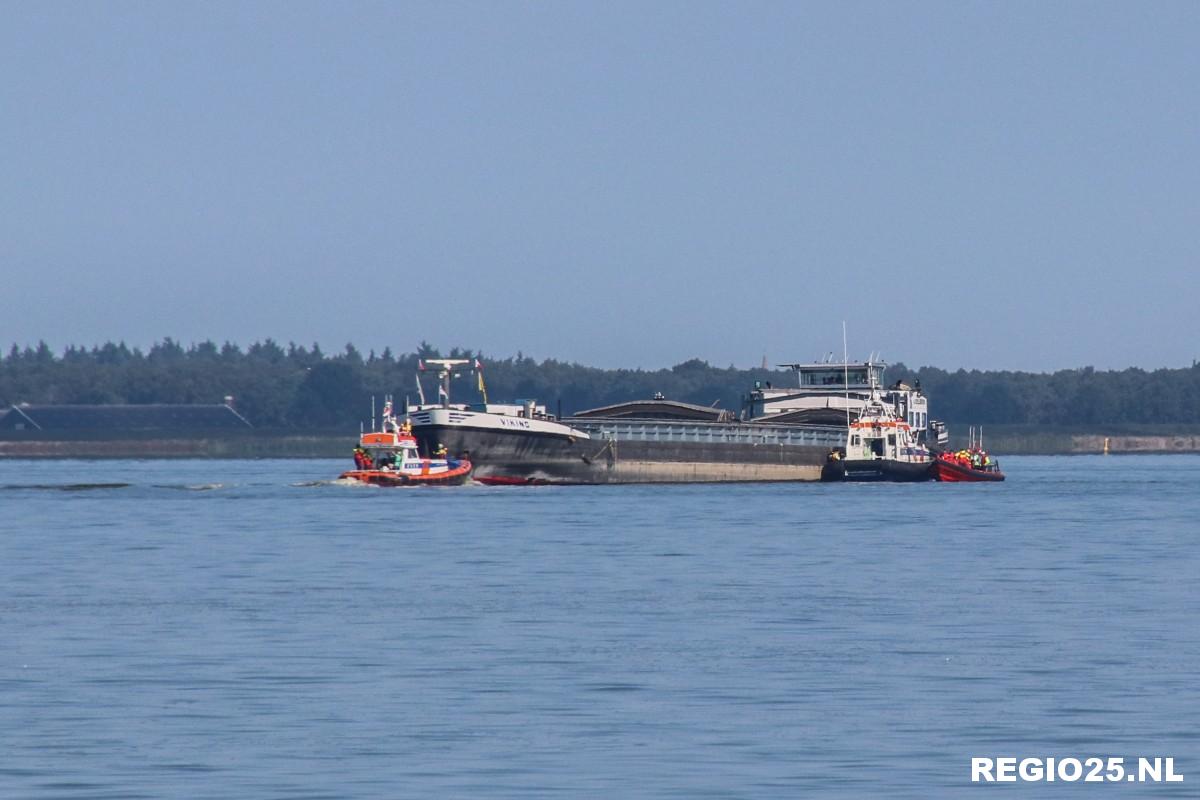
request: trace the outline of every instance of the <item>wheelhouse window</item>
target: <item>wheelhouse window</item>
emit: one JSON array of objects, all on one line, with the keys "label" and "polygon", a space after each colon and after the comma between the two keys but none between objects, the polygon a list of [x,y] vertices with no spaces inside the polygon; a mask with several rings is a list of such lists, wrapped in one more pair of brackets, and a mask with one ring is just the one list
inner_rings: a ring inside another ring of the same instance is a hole
[{"label": "wheelhouse window", "polygon": [[831,368],[827,370],[817,370],[802,372],[800,376],[800,386],[814,386],[823,387],[836,386],[840,387],[846,385],[847,377],[850,385],[866,385],[868,381],[867,370],[861,368],[848,370],[848,374],[843,368]]}]

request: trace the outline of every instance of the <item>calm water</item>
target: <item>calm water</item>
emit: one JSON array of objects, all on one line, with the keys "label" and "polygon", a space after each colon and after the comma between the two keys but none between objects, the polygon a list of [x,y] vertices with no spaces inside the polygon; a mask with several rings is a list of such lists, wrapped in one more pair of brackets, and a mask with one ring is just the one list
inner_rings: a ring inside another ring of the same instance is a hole
[{"label": "calm water", "polygon": [[[1001,485],[752,485],[639,487],[376,489],[318,483],[347,467],[340,461],[0,462],[0,795],[7,798],[724,797],[1197,796],[1200,792],[1200,458],[1188,456],[1004,458],[1010,481]],[[1183,784],[1040,784],[971,786],[971,755],[1175,757]],[[125,483],[121,488],[63,488],[75,483]]]}]

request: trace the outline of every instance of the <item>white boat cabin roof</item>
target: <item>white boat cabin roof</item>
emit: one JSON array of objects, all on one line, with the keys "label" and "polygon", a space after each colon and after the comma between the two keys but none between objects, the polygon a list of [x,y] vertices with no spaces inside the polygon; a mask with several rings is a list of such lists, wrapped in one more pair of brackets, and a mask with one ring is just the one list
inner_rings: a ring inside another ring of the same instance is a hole
[{"label": "white boat cabin roof", "polygon": [[829,362],[815,363],[789,363],[776,365],[795,371],[798,375],[799,386],[807,390],[836,390],[843,391],[847,388],[867,390],[883,386],[883,374],[886,367],[886,362],[870,359],[865,361],[842,363]]}]

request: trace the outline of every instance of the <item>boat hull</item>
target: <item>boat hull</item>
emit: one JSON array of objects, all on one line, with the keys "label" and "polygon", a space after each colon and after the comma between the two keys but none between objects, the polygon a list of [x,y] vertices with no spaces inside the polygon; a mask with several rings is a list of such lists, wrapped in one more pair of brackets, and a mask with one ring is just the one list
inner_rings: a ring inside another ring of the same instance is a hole
[{"label": "boat hull", "polygon": [[888,459],[873,459],[871,460],[842,460],[826,462],[822,472],[822,480],[830,482],[842,481],[857,482],[919,482],[933,480],[932,463],[928,461],[922,462],[910,462]]},{"label": "boat hull", "polygon": [[940,458],[933,464],[933,473],[936,480],[940,482],[998,482],[1006,480],[1004,474],[997,470],[980,470]]},{"label": "boat hull", "polygon": [[[636,436],[607,433],[598,427],[588,430],[588,438],[517,430],[503,431],[460,425],[414,425],[414,434],[426,451],[444,445],[449,452],[471,460],[475,465],[474,480],[484,483],[504,485],[725,482],[774,481],[817,481],[831,444],[840,440],[840,431],[829,433],[828,440],[814,435],[811,444],[783,444],[722,441],[721,430],[705,430],[706,441],[685,441],[668,433],[651,423],[639,426]],[[734,426],[726,426],[732,439]]]},{"label": "boat hull", "polygon": [[343,473],[339,478],[353,480],[372,485],[391,487],[437,486],[461,485],[471,481],[473,466],[469,461],[462,461],[458,465],[444,472],[420,474],[380,470],[354,470]]}]

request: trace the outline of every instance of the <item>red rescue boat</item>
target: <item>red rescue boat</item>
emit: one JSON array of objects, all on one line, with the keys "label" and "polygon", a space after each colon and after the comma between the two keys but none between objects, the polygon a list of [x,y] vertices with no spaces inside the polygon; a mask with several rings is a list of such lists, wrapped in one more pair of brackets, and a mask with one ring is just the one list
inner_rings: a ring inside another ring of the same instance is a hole
[{"label": "red rescue boat", "polygon": [[934,462],[932,468],[935,479],[942,482],[993,482],[1005,480],[1005,475],[1000,471],[998,461],[988,458],[981,465],[977,466],[971,462],[970,458],[963,458],[953,454],[941,453]]}]

